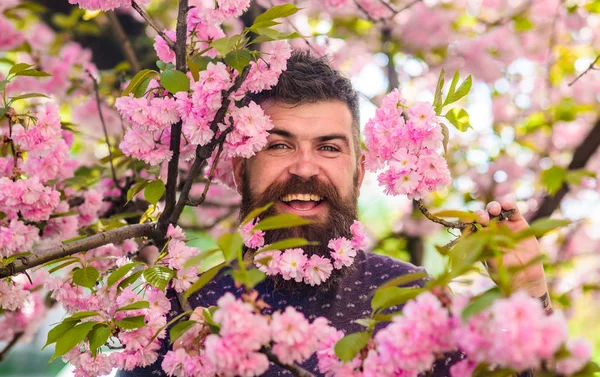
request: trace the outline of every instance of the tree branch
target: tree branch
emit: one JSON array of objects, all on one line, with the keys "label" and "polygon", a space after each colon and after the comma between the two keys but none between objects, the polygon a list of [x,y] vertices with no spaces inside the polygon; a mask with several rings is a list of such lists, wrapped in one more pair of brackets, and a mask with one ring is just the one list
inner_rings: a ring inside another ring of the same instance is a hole
[{"label": "tree branch", "polygon": [[160,37],[164,39],[168,46],[176,53],[176,49],[175,42],[170,39],[150,16],[149,14],[134,1],[132,1],[132,6],[148,24],[150,26],[158,33]]},{"label": "tree branch", "polygon": [[[584,140],[576,149],[570,164],[568,165],[567,170],[575,170],[584,168],[588,161],[597,150],[600,144],[600,117],[596,122],[593,128],[584,139]],[[558,207],[563,198],[565,197],[569,190],[569,185],[564,183],[554,196],[546,195],[538,209],[531,217],[528,221],[534,221],[540,218],[550,216]]]},{"label": "tree branch", "polygon": [[[171,125],[170,145],[170,149],[173,153],[168,165],[167,181],[165,192],[165,208],[158,221],[160,230],[165,232],[172,214],[176,206],[176,197],[180,150],[182,127],[181,121]],[[188,0],[180,0],[179,5],[176,31],[177,39],[174,50],[176,55],[176,69],[185,73],[187,64],[186,57],[187,25]]]},{"label": "tree branch", "polygon": [[188,200],[187,205],[194,206],[198,206],[202,204],[205,200],[209,189],[213,179],[215,170],[221,154],[223,149],[223,140],[218,144],[219,148],[212,165],[209,174],[208,182],[206,183],[202,194],[199,200],[195,201]]},{"label": "tree branch", "polygon": [[294,376],[299,377],[316,377],[312,373],[299,366],[294,364],[292,365],[288,365],[281,362],[276,355],[273,354],[270,349],[265,348],[261,349],[261,353],[265,354],[269,360],[278,366],[291,372]]},{"label": "tree branch", "polygon": [[20,339],[24,334],[25,333],[21,332],[16,334],[15,334],[13,338],[2,351],[0,354],[0,362],[2,362],[6,357],[8,353],[18,342]]},{"label": "tree branch", "polygon": [[112,177],[116,187],[121,189],[116,174],[115,168],[113,162],[112,150],[104,117],[103,116],[101,105],[101,101],[99,93],[98,83],[89,70],[86,70],[93,83],[97,107],[99,114],[100,120],[102,125],[105,141],[108,147],[109,161]]},{"label": "tree branch", "polygon": [[131,225],[111,230],[97,234],[65,244],[58,245],[37,253],[26,256],[18,259],[4,267],[0,267],[0,278],[8,277],[53,260],[68,256],[112,243],[122,241],[127,239],[152,236],[155,229],[155,224],[151,223]]},{"label": "tree branch", "polygon": [[119,41],[121,49],[125,57],[130,64],[132,72],[137,72],[141,70],[141,67],[139,62],[132,47],[131,43],[124,30],[115,12],[113,11],[108,11],[106,13],[112,29]]},{"label": "tree branch", "polygon": [[[469,227],[474,227],[475,222],[467,222],[459,221],[453,222],[444,220],[430,213],[428,209],[426,208],[422,199],[413,201],[417,207],[423,214],[427,218],[433,222],[440,224],[448,228],[458,229],[463,230]],[[510,217],[516,210],[501,210],[500,215],[492,217],[497,220],[502,221]]]},{"label": "tree branch", "polygon": [[598,55],[593,62],[589,65],[585,71],[584,71],[568,84],[569,88],[571,86],[583,76],[591,70],[595,69],[594,67],[596,63],[600,60],[600,55]]}]

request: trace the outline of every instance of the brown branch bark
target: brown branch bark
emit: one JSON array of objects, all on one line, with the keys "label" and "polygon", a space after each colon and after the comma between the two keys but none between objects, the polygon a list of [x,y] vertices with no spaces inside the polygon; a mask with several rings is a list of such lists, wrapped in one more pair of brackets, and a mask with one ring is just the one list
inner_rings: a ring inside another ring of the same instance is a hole
[{"label": "brown branch bark", "polygon": [[316,377],[312,373],[297,365],[288,365],[281,362],[269,349],[263,348],[260,352],[266,355],[268,359],[276,365],[291,372],[294,376],[299,377]]},{"label": "brown branch bark", "polygon": [[[160,230],[166,233],[169,221],[176,207],[176,197],[179,161],[182,126],[181,121],[171,126],[170,145],[170,149],[173,153],[172,157],[168,165],[167,181],[165,192],[165,208],[158,221]],[[187,69],[186,53],[187,33],[187,14],[189,9],[188,4],[188,0],[180,0],[179,5],[176,31],[177,41],[175,44],[176,64],[176,69],[185,73]],[[180,214],[178,214],[172,222],[176,222]]]},{"label": "brown branch bark", "polygon": [[112,29],[120,43],[119,45],[123,54],[131,66],[131,70],[134,72],[137,72],[141,70],[140,64],[136,56],[130,41],[125,32],[115,12],[113,11],[106,12],[106,13]]},{"label": "brown branch bark", "polygon": [[583,76],[591,70],[595,69],[595,65],[600,59],[600,55],[598,55],[593,62],[589,65],[585,71],[584,71],[568,84],[568,86],[572,86],[576,82]]},{"label": "brown branch bark", "polygon": [[107,231],[65,244],[58,245],[37,253],[20,258],[4,267],[0,267],[0,278],[8,277],[53,260],[68,256],[112,243],[122,241],[127,239],[152,236],[155,228],[153,223],[146,223],[131,225]]},{"label": "brown branch bark", "polygon": [[[571,161],[566,170],[575,170],[584,168],[587,163],[594,153],[597,151],[600,144],[600,119],[598,119],[592,129],[581,144],[576,148]],[[569,190],[569,184],[564,183],[554,196],[549,195],[545,196],[537,211],[529,218],[529,221],[534,221],[540,218],[550,216],[558,207],[563,198],[565,197]]]},{"label": "brown branch bark", "polygon": [[2,351],[0,354],[0,362],[2,362],[13,347],[17,344],[20,339],[24,334],[22,331],[21,333],[19,333],[15,334],[13,338]]}]

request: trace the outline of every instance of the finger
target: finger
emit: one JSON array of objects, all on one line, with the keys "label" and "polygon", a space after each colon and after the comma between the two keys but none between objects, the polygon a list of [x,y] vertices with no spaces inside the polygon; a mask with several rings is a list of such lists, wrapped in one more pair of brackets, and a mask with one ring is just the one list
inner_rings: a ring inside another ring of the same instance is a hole
[{"label": "finger", "polygon": [[518,207],[515,202],[514,202],[504,201],[506,202],[502,202],[502,209],[507,211],[512,210],[514,210],[514,212],[509,218],[510,221],[519,221],[524,220],[524,218],[520,212]]},{"label": "finger", "polygon": [[486,208],[490,216],[498,216],[500,213],[502,208],[501,207],[500,203],[497,202],[497,201],[493,201],[489,203],[488,204]]},{"label": "finger", "polygon": [[489,224],[490,218],[487,212],[483,210],[478,210],[474,212],[479,218],[478,223],[484,226],[486,226]]}]

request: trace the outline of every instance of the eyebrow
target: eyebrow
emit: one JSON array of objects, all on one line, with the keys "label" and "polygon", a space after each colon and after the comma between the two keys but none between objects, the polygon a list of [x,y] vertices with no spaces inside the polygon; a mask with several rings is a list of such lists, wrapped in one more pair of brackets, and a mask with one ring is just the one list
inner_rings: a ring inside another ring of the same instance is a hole
[{"label": "eyebrow", "polygon": [[[338,133],[333,133],[335,134],[330,134],[317,137],[314,139],[318,142],[324,142],[334,140],[340,140],[346,144],[349,148],[350,144],[349,140],[346,135]],[[297,136],[292,133],[286,130],[278,128],[274,128],[268,132],[271,134],[275,134],[287,138],[294,138]]]}]

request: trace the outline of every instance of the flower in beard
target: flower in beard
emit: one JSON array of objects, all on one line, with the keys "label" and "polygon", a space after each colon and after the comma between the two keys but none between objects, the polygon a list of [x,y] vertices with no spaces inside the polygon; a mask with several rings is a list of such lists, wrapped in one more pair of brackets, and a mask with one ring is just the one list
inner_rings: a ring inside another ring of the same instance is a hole
[{"label": "flower in beard", "polygon": [[279,265],[281,258],[281,251],[277,250],[268,251],[262,252],[254,256],[254,262],[258,269],[266,274],[270,276],[275,275],[279,273]]},{"label": "flower in beard", "polygon": [[312,255],[308,261],[305,266],[304,275],[304,282],[312,286],[321,284],[323,282],[328,279],[331,274],[333,267],[330,260],[326,258],[316,255]]},{"label": "flower in beard", "polygon": [[330,254],[334,261],[333,265],[336,269],[340,269],[344,266],[349,266],[353,263],[356,252],[352,245],[351,241],[344,237],[338,237],[340,238],[335,238],[329,241],[328,246],[331,250]]},{"label": "flower in beard", "polygon": [[260,218],[256,218],[255,220],[247,222],[244,226],[240,226],[239,230],[244,240],[245,246],[252,249],[258,249],[264,245],[264,238],[265,232],[260,230],[256,231],[253,231],[254,226],[260,221]]},{"label": "flower in beard", "polygon": [[279,269],[281,274],[285,280],[293,279],[298,282],[302,282],[304,275],[304,267],[307,262],[307,258],[302,249],[298,248],[285,250],[281,257],[279,264]]}]

